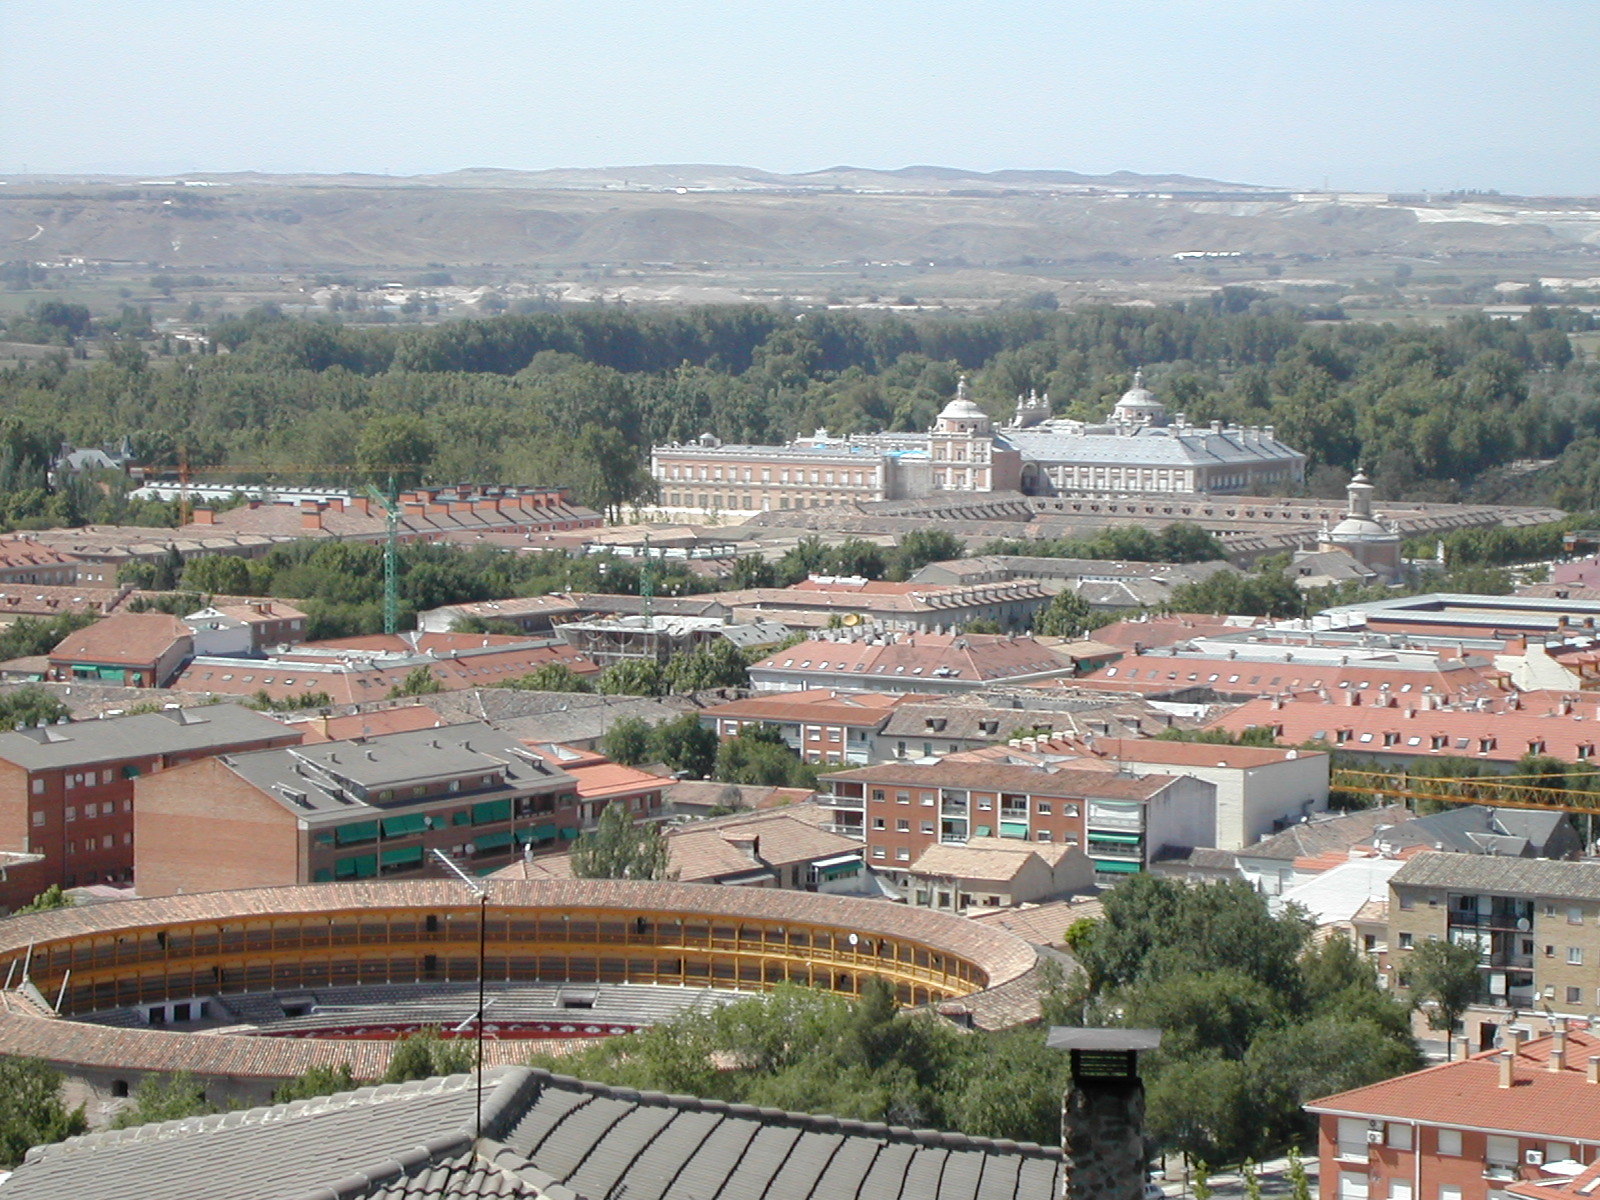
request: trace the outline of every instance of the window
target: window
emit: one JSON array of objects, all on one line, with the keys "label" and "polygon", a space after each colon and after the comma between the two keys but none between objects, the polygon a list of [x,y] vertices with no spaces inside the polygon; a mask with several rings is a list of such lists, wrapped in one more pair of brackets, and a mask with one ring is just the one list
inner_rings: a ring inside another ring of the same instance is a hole
[{"label": "window", "polygon": [[1339,1118],[1337,1136],[1338,1144],[1338,1158],[1343,1159],[1366,1159],[1369,1154],[1367,1138],[1367,1121],[1356,1118]]},{"label": "window", "polygon": [[1409,893],[1398,893],[1399,908],[1403,910],[1409,910],[1413,908],[1415,903],[1414,896]]},{"label": "window", "polygon": [[900,862],[908,862],[910,858],[910,851],[906,848],[898,848],[896,851],[896,860]]},{"label": "window", "polygon": [[80,776],[75,774],[65,775],[65,788],[69,790],[74,789],[77,785]]},{"label": "window", "polygon": [[910,804],[910,795],[909,791],[897,791],[896,796],[896,803],[901,804]]},{"label": "window", "polygon": [[102,776],[101,781],[102,785],[111,783],[112,773],[110,769],[106,769],[102,771]]},{"label": "window", "polygon": [[1569,965],[1582,965],[1583,961],[1583,951],[1581,947],[1567,947],[1566,960]]},{"label": "window", "polygon": [[37,828],[45,826],[45,813],[41,810],[32,812],[32,825]]},{"label": "window", "polygon": [[[1412,1146],[1412,1126],[1405,1124],[1392,1122],[1387,1125],[1386,1138],[1386,1144],[1392,1148],[1402,1150],[1410,1150]],[[1391,1200],[1395,1200],[1394,1193],[1391,1191]]]},{"label": "window", "polygon": [[76,820],[77,814],[77,809],[73,806],[67,806],[64,811],[64,819],[68,822],[72,822]]},{"label": "window", "polygon": [[873,819],[872,828],[876,830],[882,830],[886,828],[886,819],[881,817],[874,817]]},{"label": "window", "polygon": [[31,788],[32,794],[37,795],[43,794],[45,787],[44,779],[36,778],[31,781]]},{"label": "window", "polygon": [[[1413,1200],[1412,1184],[1408,1180],[1391,1180],[1389,1186],[1389,1200]],[[1405,1127],[1409,1136],[1410,1127]],[[1396,1128],[1391,1125],[1391,1129]]]},{"label": "window", "polygon": [[935,832],[934,821],[923,821],[921,824],[921,833],[925,835],[933,835]]},{"label": "window", "polygon": [[1550,1142],[1545,1144],[1545,1164],[1574,1160],[1573,1145],[1566,1143]]},{"label": "window", "polygon": [[1414,935],[1410,932],[1400,932],[1398,935],[1398,945],[1400,949],[1414,949]]},{"label": "window", "polygon": [[1441,1184],[1438,1189],[1438,1200],[1461,1200],[1462,1192],[1461,1186]]},{"label": "window", "polygon": [[1581,925],[1583,922],[1583,913],[1581,908],[1576,906],[1572,906],[1567,908],[1567,923],[1570,925]]},{"label": "window", "polygon": [[887,856],[884,848],[880,846],[872,848],[872,856],[874,859],[881,860]]},{"label": "window", "polygon": [[1555,958],[1555,949],[1554,945],[1546,944],[1544,947],[1544,957],[1549,958]]},{"label": "window", "polygon": [[[1442,1156],[1460,1156],[1462,1151],[1462,1138],[1460,1130],[1440,1129],[1437,1133],[1438,1144],[1437,1149],[1438,1154]],[[1459,1200],[1459,1189],[1455,1189],[1457,1194],[1454,1200]],[[1442,1188],[1440,1200],[1445,1200]]]},{"label": "window", "polygon": [[1050,815],[1052,811],[1052,806],[1050,802],[1046,801],[1038,801],[1036,807],[1038,815]]},{"label": "window", "polygon": [[1499,1135],[1489,1135],[1487,1139],[1486,1162],[1491,1171],[1514,1171],[1520,1160],[1518,1138]]},{"label": "window", "polygon": [[897,820],[897,832],[910,832],[910,823],[909,819],[902,818]]},{"label": "window", "polygon": [[1568,986],[1566,989],[1566,1002],[1569,1004],[1577,1004],[1581,1003],[1581,999],[1582,989],[1577,986]]},{"label": "window", "polygon": [[1036,841],[1043,842],[1050,842],[1052,838],[1051,830],[1036,830],[1035,835]]}]

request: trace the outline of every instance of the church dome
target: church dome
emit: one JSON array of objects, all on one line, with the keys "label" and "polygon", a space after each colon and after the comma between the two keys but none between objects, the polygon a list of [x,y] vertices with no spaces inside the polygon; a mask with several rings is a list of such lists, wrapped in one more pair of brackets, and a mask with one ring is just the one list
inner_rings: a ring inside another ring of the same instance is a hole
[{"label": "church dome", "polygon": [[971,420],[988,421],[988,414],[970,398],[965,377],[961,377],[955,398],[946,405],[939,415],[939,421],[960,420]]},{"label": "church dome", "polygon": [[1119,422],[1157,424],[1165,420],[1166,408],[1145,385],[1142,370],[1136,370],[1132,387],[1121,396],[1112,413],[1112,420]]}]

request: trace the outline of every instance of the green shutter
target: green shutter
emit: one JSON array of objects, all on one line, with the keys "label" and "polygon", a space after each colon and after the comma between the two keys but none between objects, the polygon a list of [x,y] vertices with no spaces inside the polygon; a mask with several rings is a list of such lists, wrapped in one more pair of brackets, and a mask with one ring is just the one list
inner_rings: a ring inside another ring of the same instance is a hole
[{"label": "green shutter", "polygon": [[471,815],[473,824],[489,824],[512,819],[512,801],[507,799],[484,802],[472,806]]},{"label": "green shutter", "polygon": [[466,810],[460,810],[453,813],[451,817],[451,824],[454,826],[463,826],[471,823],[471,813]]},{"label": "green shutter", "polygon": [[315,833],[314,840],[317,845],[326,846],[330,846],[335,844],[335,838],[333,830],[326,830]]},{"label": "green shutter", "polygon": [[574,827],[560,828],[559,835],[562,840],[575,840],[580,836],[581,831]]},{"label": "green shutter", "polygon": [[337,843],[341,846],[376,840],[378,836],[378,821],[366,821],[364,822],[355,822],[339,826],[335,830]]},{"label": "green shutter", "polygon": [[1028,822],[1001,821],[1000,826],[1000,837],[1027,840],[1029,830]]},{"label": "green shutter", "polygon": [[519,844],[540,843],[551,841],[557,838],[558,834],[557,826],[551,824],[520,828],[516,834],[516,839]]},{"label": "green shutter", "polygon": [[1095,859],[1093,864],[1096,871],[1102,873],[1139,873],[1142,868],[1140,864],[1131,862],[1103,860]]},{"label": "green shutter", "polygon": [[140,776],[141,772],[141,768],[136,764],[127,764],[122,767],[121,771],[123,778],[136,778]]},{"label": "green shutter", "polygon": [[376,855],[364,855],[337,860],[334,869],[335,878],[372,878],[378,874],[378,861]]},{"label": "green shutter", "polygon": [[386,867],[412,863],[419,864],[424,861],[424,849],[419,846],[384,850],[381,855],[382,864]]},{"label": "green shutter", "polygon": [[318,883],[332,881],[334,876],[332,870],[325,868],[319,868],[313,872],[313,882]]},{"label": "green shutter", "polygon": [[982,837],[991,836],[991,827],[988,825],[977,825],[975,835]]},{"label": "green shutter", "polygon": [[492,849],[509,846],[513,843],[513,835],[511,831],[492,832],[475,835],[473,839],[474,846],[479,850]]},{"label": "green shutter", "polygon": [[425,817],[420,814],[384,818],[381,822],[383,835],[387,838],[403,836],[424,831],[427,826]]},{"label": "green shutter", "polygon": [[848,875],[854,875],[859,873],[862,864],[858,861],[848,862],[818,868],[819,875],[823,878],[830,879]]},{"label": "green shutter", "polygon": [[1142,840],[1142,835],[1090,831],[1088,835],[1090,843],[1099,842],[1126,845],[1138,845]]}]

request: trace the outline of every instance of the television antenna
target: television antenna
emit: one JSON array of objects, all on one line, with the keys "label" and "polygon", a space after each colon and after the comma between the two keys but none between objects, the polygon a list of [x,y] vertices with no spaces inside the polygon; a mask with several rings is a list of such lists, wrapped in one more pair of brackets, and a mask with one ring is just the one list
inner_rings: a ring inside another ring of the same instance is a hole
[{"label": "television antenna", "polygon": [[[475,1142],[482,1139],[484,1050],[485,975],[487,910],[489,891],[481,881],[468,874],[441,849],[436,848],[431,852],[445,868],[478,899],[479,907],[477,977],[477,1008],[473,1018],[476,1028]],[[464,1029],[466,1021],[456,1031]]]}]

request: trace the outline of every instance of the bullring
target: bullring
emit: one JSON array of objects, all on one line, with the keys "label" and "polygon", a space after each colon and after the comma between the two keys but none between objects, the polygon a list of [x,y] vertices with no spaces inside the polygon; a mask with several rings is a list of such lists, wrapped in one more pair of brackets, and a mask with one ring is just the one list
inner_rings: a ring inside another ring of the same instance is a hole
[{"label": "bullring", "polygon": [[[461,985],[477,978],[478,906],[456,883],[423,880],[319,885],[151,898],[29,915],[0,923],[0,976],[6,979],[0,1023],[0,1053],[44,1057],[93,1092],[115,1095],[144,1073],[186,1070],[239,1097],[264,1097],[274,1083],[320,1065],[349,1064],[358,1079],[382,1075],[393,1041],[256,1036],[246,1032],[188,1032],[82,1021],[107,1012],[171,1014],[173,1006],[241,996],[400,985]],[[868,977],[884,978],[907,1006],[973,1002],[1026,987],[1038,960],[1034,949],[1016,936],[950,915],[861,899],[796,892],[631,881],[496,881],[487,917],[486,979],[494,983],[641,984],[757,992],[790,982],[854,996]],[[513,1038],[494,1038],[485,1049],[489,1063],[521,1062],[530,1049]]]}]

